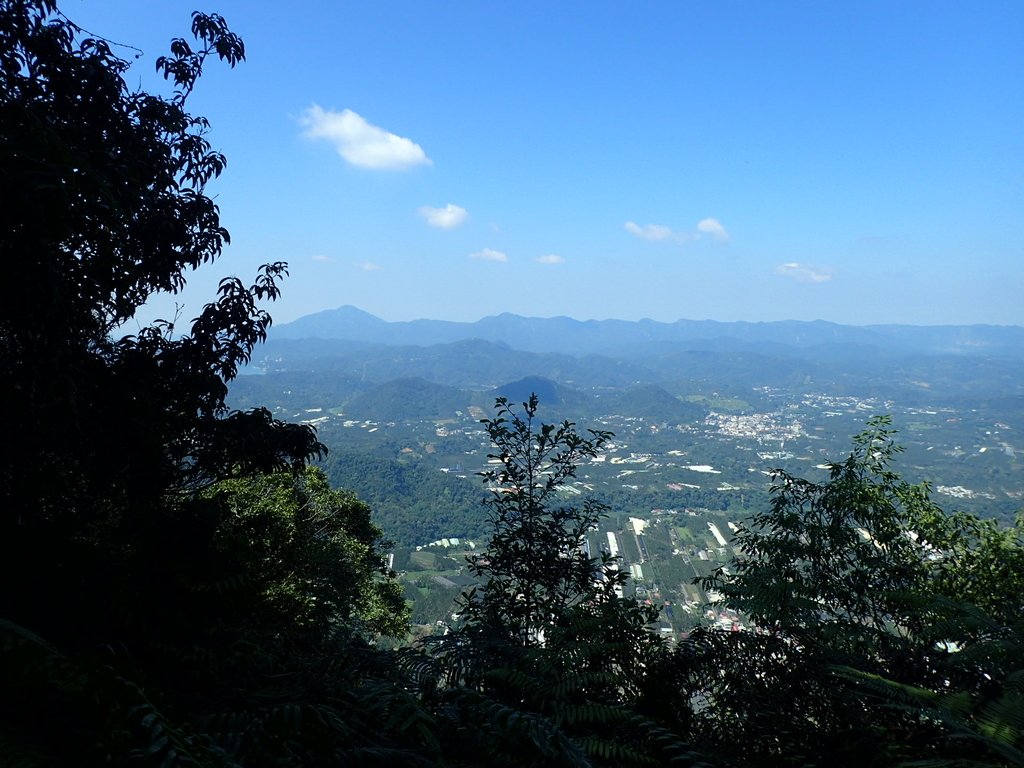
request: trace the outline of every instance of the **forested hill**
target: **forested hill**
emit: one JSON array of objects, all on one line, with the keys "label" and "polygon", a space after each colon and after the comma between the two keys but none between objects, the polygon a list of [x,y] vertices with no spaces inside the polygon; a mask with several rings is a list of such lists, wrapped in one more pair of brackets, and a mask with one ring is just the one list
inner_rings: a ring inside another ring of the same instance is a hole
[{"label": "forested hill", "polygon": [[349,305],[301,317],[293,322],[274,327],[270,340],[312,339],[395,345],[427,346],[476,339],[508,343],[516,349],[536,353],[606,354],[620,357],[631,351],[655,351],[667,344],[685,344],[689,349],[750,350],[782,354],[787,349],[800,350],[801,357],[868,357],[875,354],[992,356],[1024,359],[1024,328],[1017,326],[923,326],[891,325],[849,326],[824,321],[732,322],[681,320],[670,323],[653,321],[593,320],[581,321],[566,317],[534,318],[505,313],[469,323],[434,320],[388,322]]}]

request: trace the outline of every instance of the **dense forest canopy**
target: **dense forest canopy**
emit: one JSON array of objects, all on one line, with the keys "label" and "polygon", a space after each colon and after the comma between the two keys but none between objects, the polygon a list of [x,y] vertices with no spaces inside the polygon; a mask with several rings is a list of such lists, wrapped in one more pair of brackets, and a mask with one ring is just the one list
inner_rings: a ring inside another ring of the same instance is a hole
[{"label": "dense forest canopy", "polygon": [[249,285],[230,277],[186,330],[161,322],[124,337],[117,329],[156,291],[179,291],[191,270],[215,262],[229,238],[206,188],[227,164],[207,141],[208,122],[185,109],[205,67],[244,60],[244,44],[218,15],[193,14],[191,40],[176,37],[156,65],[169,84],[164,96],[128,87],[129,65],[108,42],[76,27],[51,0],[5,0],[0,5],[0,173],[12,195],[0,209],[0,252],[17,282],[0,309],[0,395],[6,418],[0,504],[0,759],[12,765],[438,765],[442,766],[803,765],[1024,765],[1024,524],[1003,526],[936,507],[927,485],[908,484],[891,467],[898,448],[885,418],[873,420],[821,483],[779,472],[768,505],[739,530],[738,556],[704,580],[716,601],[754,619],[755,631],[731,632],[704,625],[675,645],[650,631],[660,609],[620,594],[626,578],[614,553],[588,552],[586,535],[608,510],[599,500],[560,496],[582,460],[596,458],[612,435],[537,419],[534,393],[521,406],[501,396],[482,425],[492,446],[493,468],[483,475],[490,539],[466,566],[474,578],[442,636],[403,645],[409,610],[386,564],[387,543],[366,505],[308,465],[325,452],[312,427],[278,421],[267,408],[229,409],[226,387],[265,336],[286,264],[268,263]]}]

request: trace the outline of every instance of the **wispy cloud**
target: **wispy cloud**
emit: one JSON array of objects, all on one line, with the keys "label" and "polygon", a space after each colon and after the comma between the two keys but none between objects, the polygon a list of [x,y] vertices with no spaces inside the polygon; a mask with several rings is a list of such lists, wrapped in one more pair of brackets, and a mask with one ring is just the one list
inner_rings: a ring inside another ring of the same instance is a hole
[{"label": "wispy cloud", "polygon": [[332,261],[331,257],[322,254],[312,255],[311,259],[312,261],[324,263]]},{"label": "wispy cloud", "polygon": [[688,231],[675,230],[668,226],[660,224],[650,224],[640,225],[632,221],[627,221],[624,226],[627,231],[639,238],[652,241],[670,242],[682,244],[708,236],[719,242],[727,242],[730,238],[729,233],[717,218],[706,218],[699,221],[692,230]]},{"label": "wispy cloud", "polygon": [[366,271],[376,271],[381,269],[381,266],[375,263],[367,261],[359,262],[358,266],[361,270]]},{"label": "wispy cloud", "polygon": [[419,145],[407,138],[399,136],[368,122],[353,110],[345,109],[340,112],[324,109],[314,103],[299,116],[299,123],[305,128],[304,136],[311,139],[324,139],[333,144],[340,155],[349,163],[358,167],[379,170],[400,170],[423,164],[432,164],[431,160]]},{"label": "wispy cloud", "polygon": [[424,218],[430,226],[447,230],[454,229],[462,225],[469,218],[466,209],[450,203],[441,209],[429,206],[423,206],[418,209],[419,215]]},{"label": "wispy cloud", "polygon": [[663,225],[653,224],[639,225],[632,221],[627,221],[624,226],[627,231],[639,238],[654,241],[663,241],[677,238],[678,236],[671,228]]},{"label": "wispy cloud", "polygon": [[507,262],[508,258],[506,254],[503,252],[488,248],[485,248],[481,250],[470,254],[470,258],[487,261],[498,262]]},{"label": "wispy cloud", "polygon": [[726,242],[730,239],[730,235],[724,226],[716,218],[705,218],[697,223],[696,228],[698,233],[708,235],[720,242]]},{"label": "wispy cloud", "polygon": [[779,265],[776,269],[776,273],[790,278],[803,283],[821,283],[829,281],[833,274],[828,270],[794,262],[790,262]]},{"label": "wispy cloud", "polygon": [[565,259],[561,256],[556,254],[548,254],[546,255],[542,255],[535,258],[535,262],[545,265],[553,265],[565,263]]}]

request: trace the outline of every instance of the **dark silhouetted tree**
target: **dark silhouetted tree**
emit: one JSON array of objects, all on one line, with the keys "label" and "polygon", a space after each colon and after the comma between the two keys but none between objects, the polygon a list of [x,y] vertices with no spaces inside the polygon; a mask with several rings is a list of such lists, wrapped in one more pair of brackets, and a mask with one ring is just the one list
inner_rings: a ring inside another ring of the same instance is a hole
[{"label": "dark silhouetted tree", "polygon": [[498,461],[497,467],[481,474],[489,492],[488,505],[493,531],[487,551],[469,558],[470,571],[481,580],[482,588],[468,594],[461,609],[466,622],[506,633],[511,641],[527,646],[544,644],[547,635],[574,605],[596,602],[623,582],[614,560],[591,557],[586,547],[586,535],[605,514],[605,506],[588,497],[579,504],[567,503],[566,491],[581,461],[597,456],[612,433],[592,431],[589,436],[580,435],[573,423],[537,424],[538,396],[531,395],[520,416],[504,397],[496,401],[497,418],[482,421],[494,448],[488,458]]},{"label": "dark silhouetted tree", "polygon": [[740,527],[735,541],[742,554],[701,583],[722,605],[742,613],[756,624],[753,632],[696,631],[667,659],[660,660],[659,706],[674,719],[677,728],[731,765],[925,765],[1021,765],[1024,724],[1020,684],[1023,667],[1020,618],[1021,548],[1020,529],[1003,530],[965,515],[947,515],[931,501],[927,486],[907,484],[892,468],[899,450],[888,417],[871,420],[846,459],[831,465],[829,480],[819,483],[776,472],[771,506]]},{"label": "dark silhouetted tree", "polygon": [[380,536],[359,501],[328,488],[320,473],[300,471],[324,450],[311,427],[278,422],[266,408],[231,412],[224,403],[228,385],[264,338],[272,319],[260,305],[276,298],[285,263],[265,264],[251,285],[230,277],[186,329],[161,321],[125,336],[120,329],[155,292],[179,292],[191,270],[216,260],[229,238],[206,186],[224,170],[226,160],[207,142],[208,121],[187,113],[187,100],[213,57],[233,66],[245,57],[242,42],[218,15],[194,13],[191,42],[177,38],[155,64],[172,89],[166,97],[127,86],[128,64],[107,41],[80,30],[49,0],[12,0],[0,3],[0,186],[9,193],[0,207],[0,253],[9,280],[0,311],[0,400],[4,405],[4,454],[0,470],[0,756],[30,765],[122,763],[173,765],[352,763],[348,751],[374,745],[366,726],[369,682],[389,673],[366,640],[376,631],[402,632],[406,607],[382,568]]},{"label": "dark silhouetted tree", "polygon": [[493,532],[486,550],[469,558],[469,568],[481,584],[462,596],[460,622],[449,634],[429,646],[444,684],[442,713],[458,712],[455,728],[463,728],[454,750],[463,761],[480,760],[490,765],[653,765],[677,759],[680,766],[700,762],[676,736],[636,710],[647,674],[665,647],[649,626],[659,612],[621,594],[627,578],[615,556],[590,554],[586,537],[595,531],[607,508],[588,497],[577,503],[572,483],[580,463],[597,456],[612,435],[604,430],[581,434],[573,423],[546,424],[537,419],[538,399],[535,393],[518,409],[503,398],[496,399],[496,417],[482,421],[491,440],[495,468],[483,472]]},{"label": "dark silhouetted tree", "polygon": [[134,336],[116,337],[116,331],[155,291],[179,291],[189,270],[216,259],[229,237],[204,186],[225,168],[224,157],[209,147],[206,120],[186,113],[186,102],[210,55],[236,65],[244,56],[243,44],[219,16],[195,13],[192,26],[197,46],[178,38],[156,65],[176,88],[168,98],[129,89],[123,78],[130,64],[116,55],[107,41],[86,35],[46,0],[17,0],[0,6],[0,172],[4,188],[19,191],[0,206],[0,256],[12,266],[10,289],[0,311],[0,398],[5,404],[5,460],[0,468],[0,553],[5,586],[20,581],[31,589],[3,589],[0,609],[9,617],[89,643],[96,635],[51,606],[67,601],[96,627],[116,602],[99,597],[106,591],[121,592],[115,584],[91,585],[89,594],[74,594],[84,572],[120,580],[147,557],[142,540],[158,541],[169,494],[184,493],[237,472],[273,471],[298,466],[324,450],[308,427],[279,423],[265,410],[229,413],[224,402],[227,384],[265,335],[271,318],[256,302],[276,299],[285,264],[266,265],[251,288],[232,277],[222,282],[217,300],[204,308],[188,332],[176,338],[166,322],[146,327]]}]

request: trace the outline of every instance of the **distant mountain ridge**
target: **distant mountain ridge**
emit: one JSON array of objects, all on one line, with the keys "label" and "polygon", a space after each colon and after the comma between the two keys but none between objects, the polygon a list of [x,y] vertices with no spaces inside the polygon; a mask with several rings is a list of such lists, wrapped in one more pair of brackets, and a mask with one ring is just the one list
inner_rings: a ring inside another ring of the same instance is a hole
[{"label": "distant mountain ridge", "polygon": [[1024,359],[1024,327],[980,325],[935,326],[887,325],[853,326],[821,321],[732,322],[680,320],[670,323],[654,321],[593,320],[581,321],[567,317],[535,318],[505,313],[472,322],[429,320],[389,322],[349,305],[300,317],[293,322],[274,327],[269,337],[273,340],[317,340],[398,346],[427,346],[475,340],[505,343],[514,349],[532,353],[599,354],[631,356],[643,348],[724,349],[781,352],[788,348],[805,352],[816,349],[825,356],[829,348],[843,348],[845,354],[871,356],[880,353],[895,354],[987,356]]}]

